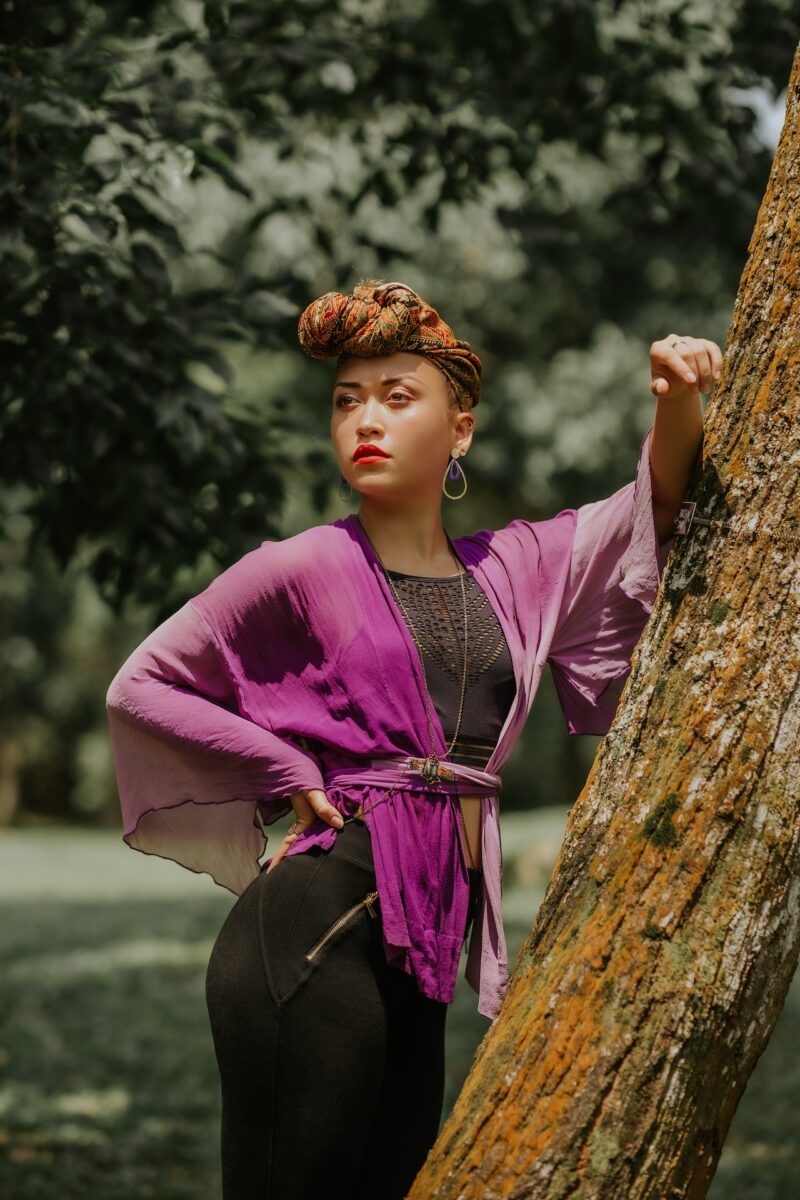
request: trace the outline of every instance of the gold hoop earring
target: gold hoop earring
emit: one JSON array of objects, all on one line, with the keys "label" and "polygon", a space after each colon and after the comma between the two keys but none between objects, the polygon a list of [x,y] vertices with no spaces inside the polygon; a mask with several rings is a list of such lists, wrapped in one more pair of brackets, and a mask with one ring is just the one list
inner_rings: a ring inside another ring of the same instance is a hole
[{"label": "gold hoop earring", "polygon": [[[451,499],[457,500],[463,498],[467,490],[467,481],[466,476],[461,465],[458,461],[458,456],[463,455],[467,452],[462,449],[455,448],[451,450],[451,460],[445,473],[442,485],[442,490],[444,495]],[[460,472],[464,484],[462,492],[457,495],[451,495],[447,490],[446,485],[448,478],[454,481],[458,478],[458,472]]]}]

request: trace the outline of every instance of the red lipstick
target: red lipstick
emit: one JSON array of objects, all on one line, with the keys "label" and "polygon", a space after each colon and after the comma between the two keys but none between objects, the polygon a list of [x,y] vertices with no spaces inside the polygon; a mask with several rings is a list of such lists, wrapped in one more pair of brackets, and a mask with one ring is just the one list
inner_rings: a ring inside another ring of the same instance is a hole
[{"label": "red lipstick", "polygon": [[364,464],[380,461],[386,459],[390,456],[373,444],[366,443],[357,447],[353,455],[353,461]]}]

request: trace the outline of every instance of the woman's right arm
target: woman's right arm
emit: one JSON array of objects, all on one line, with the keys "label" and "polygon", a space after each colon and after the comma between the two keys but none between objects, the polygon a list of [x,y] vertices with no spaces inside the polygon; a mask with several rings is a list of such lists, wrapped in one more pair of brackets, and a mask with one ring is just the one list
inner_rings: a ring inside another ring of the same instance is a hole
[{"label": "woman's right arm", "polygon": [[257,873],[264,836],[254,818],[256,801],[264,824],[271,824],[292,809],[291,797],[304,790],[325,788],[319,765],[315,757],[240,714],[234,683],[204,615],[190,601],[154,630],[121,665],[107,691],[106,703],[126,841],[133,848],[173,859],[195,871],[205,871],[238,894]]}]

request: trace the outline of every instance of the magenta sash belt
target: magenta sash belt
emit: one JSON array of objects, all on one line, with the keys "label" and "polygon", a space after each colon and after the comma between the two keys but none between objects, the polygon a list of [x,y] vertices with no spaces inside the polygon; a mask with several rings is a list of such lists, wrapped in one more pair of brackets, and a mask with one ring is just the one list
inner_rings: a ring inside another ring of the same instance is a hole
[{"label": "magenta sash belt", "polygon": [[438,765],[439,774],[437,778],[430,780],[421,772],[426,759],[421,757],[402,755],[388,755],[369,759],[370,765],[333,768],[324,772],[325,787],[364,784],[386,787],[396,784],[403,787],[438,793],[451,793],[467,795],[499,795],[503,783],[499,775],[446,759],[440,759]]}]

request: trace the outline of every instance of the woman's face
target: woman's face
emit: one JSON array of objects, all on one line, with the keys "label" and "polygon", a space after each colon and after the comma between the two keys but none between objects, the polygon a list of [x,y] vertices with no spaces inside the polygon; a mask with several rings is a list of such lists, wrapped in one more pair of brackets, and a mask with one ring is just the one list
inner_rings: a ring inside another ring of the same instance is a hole
[{"label": "woman's face", "polygon": [[[440,502],[442,482],[452,447],[468,448],[475,423],[473,415],[456,409],[450,402],[446,376],[424,356],[410,352],[397,352],[376,357],[348,356],[337,365],[332,399],[331,434],[341,474],[353,488],[368,496],[390,499],[429,497]],[[368,442],[387,456],[359,461],[352,458],[357,447]]]}]

